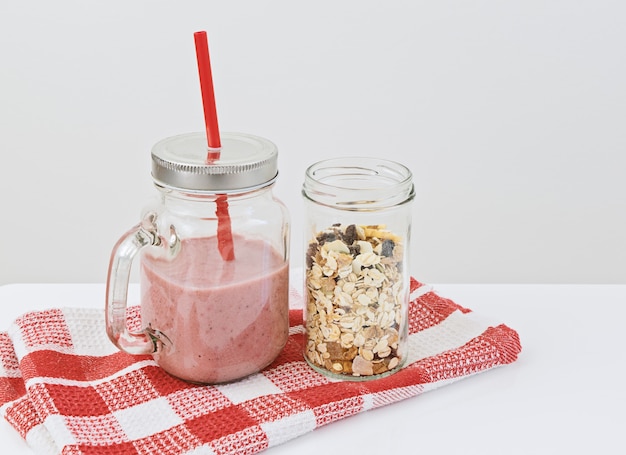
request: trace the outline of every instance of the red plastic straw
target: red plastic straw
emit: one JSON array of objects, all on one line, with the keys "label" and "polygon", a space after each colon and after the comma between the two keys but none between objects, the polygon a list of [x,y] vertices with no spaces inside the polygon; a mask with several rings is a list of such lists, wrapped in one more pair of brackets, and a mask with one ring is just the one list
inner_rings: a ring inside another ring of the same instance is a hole
[{"label": "red plastic straw", "polygon": [[218,156],[221,145],[215,101],[211,67],[208,46],[207,35],[205,31],[199,31],[194,33],[194,39],[195,43],[198,67],[203,106],[208,146],[210,152],[217,152]]},{"label": "red plastic straw", "polygon": [[217,231],[218,249],[223,260],[227,261],[231,261],[235,259],[234,246],[231,227],[231,219],[230,219],[228,203],[226,195],[220,194],[216,200],[216,213],[218,221]]},{"label": "red plastic straw", "polygon": [[[194,32],[194,38],[196,50],[205,122],[208,149],[207,162],[211,163],[219,158],[221,145],[215,101],[211,67],[209,55],[207,36],[205,31]],[[223,260],[230,261],[235,259],[233,238],[231,228],[231,221],[228,209],[227,195],[218,195],[216,202],[216,214],[218,222],[217,233],[218,249]]]}]

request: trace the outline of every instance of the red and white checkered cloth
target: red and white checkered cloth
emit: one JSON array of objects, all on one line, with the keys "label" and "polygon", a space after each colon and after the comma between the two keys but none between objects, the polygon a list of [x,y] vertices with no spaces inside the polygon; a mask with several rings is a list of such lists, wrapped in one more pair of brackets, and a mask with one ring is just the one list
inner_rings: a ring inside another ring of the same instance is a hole
[{"label": "red and white checkered cloth", "polygon": [[[0,333],[0,402],[2,414],[36,452],[43,454],[204,454],[254,454],[268,447],[277,445],[329,423],[368,410],[409,398],[476,373],[515,361],[521,350],[518,334],[504,324],[490,324],[452,301],[441,297],[428,287],[412,279],[410,313],[410,355],[404,368],[389,377],[363,382],[333,381],[312,370],[303,360],[302,310],[290,310],[290,336],[284,351],[272,365],[262,372],[233,383],[211,386],[192,385],[176,379],[163,372],[149,356],[132,356],[118,351],[107,338],[104,327],[104,311],[89,309],[53,309],[28,313],[16,320],[8,332]],[[302,299],[296,292],[292,292],[291,299]]]}]

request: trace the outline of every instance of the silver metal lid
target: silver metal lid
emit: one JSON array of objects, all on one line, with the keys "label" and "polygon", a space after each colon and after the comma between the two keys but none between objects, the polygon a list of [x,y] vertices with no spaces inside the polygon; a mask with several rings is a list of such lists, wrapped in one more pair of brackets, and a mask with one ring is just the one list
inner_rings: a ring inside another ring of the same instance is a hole
[{"label": "silver metal lid", "polygon": [[270,184],[277,177],[277,146],[267,139],[243,133],[221,133],[220,137],[222,145],[219,158],[215,160],[208,160],[208,151],[205,133],[188,133],[160,140],[152,149],[152,178],[157,185],[184,191],[215,192],[237,192],[249,190]]}]

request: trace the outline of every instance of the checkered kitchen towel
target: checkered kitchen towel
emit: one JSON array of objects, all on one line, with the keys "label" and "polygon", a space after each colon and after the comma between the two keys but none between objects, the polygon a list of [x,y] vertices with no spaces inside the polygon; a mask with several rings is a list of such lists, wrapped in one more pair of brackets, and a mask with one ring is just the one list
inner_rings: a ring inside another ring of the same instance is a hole
[{"label": "checkered kitchen towel", "polygon": [[[473,374],[515,361],[522,348],[517,333],[506,325],[486,323],[469,310],[441,297],[428,287],[412,279],[410,314],[410,354],[405,367],[389,377],[364,382],[332,381],[313,371],[302,359],[303,334],[301,310],[290,310],[291,325],[289,341],[280,357],[264,371],[234,383],[211,386],[197,386],[175,379],[162,371],[149,356],[131,356],[118,351],[105,335],[103,311],[87,309],[53,309],[25,314],[14,323],[8,332],[0,333],[0,402],[3,415],[35,451],[42,454],[196,454],[251,454],[282,443],[328,423],[371,409],[412,397]],[[301,297],[292,291],[291,298],[301,305]]]}]

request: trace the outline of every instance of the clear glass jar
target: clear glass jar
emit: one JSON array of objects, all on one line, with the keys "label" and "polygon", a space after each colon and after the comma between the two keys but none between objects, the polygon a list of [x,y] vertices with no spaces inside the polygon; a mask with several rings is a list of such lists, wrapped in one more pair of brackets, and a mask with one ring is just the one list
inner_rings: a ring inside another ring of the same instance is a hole
[{"label": "clear glass jar", "polygon": [[307,168],[302,192],[306,206],[305,240],[307,247],[305,255],[305,340],[304,357],[314,369],[324,374],[341,379],[364,380],[385,376],[401,368],[407,357],[409,283],[409,261],[411,222],[411,209],[414,192],[411,171],[399,163],[374,158],[346,157],[319,162]]},{"label": "clear glass jar", "polygon": [[[222,132],[222,149],[217,159],[207,153],[205,136],[199,132],[165,139],[152,148],[152,176],[159,195],[155,202],[144,209],[140,223],[124,235],[114,247],[109,267],[106,307],[108,335],[119,348],[133,354],[152,354],[159,365],[173,376],[196,383],[217,383],[231,381],[259,371],[271,363],[280,353],[288,338],[289,248],[289,218],[285,206],[273,196],[272,188],[277,176],[277,149],[269,140],[249,135]],[[127,328],[127,291],[130,268],[136,255],[140,261],[141,330],[133,332]]]}]

